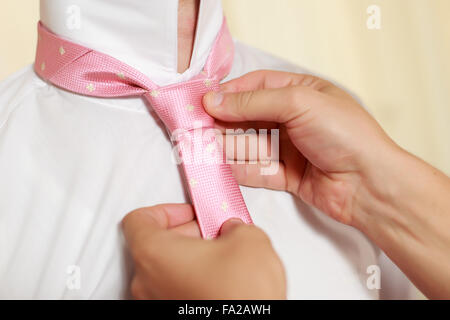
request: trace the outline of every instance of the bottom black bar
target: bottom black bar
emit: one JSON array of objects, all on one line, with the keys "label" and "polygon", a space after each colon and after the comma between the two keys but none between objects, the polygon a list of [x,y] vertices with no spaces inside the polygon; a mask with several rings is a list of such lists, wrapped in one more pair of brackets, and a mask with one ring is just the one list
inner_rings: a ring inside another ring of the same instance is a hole
[{"label": "bottom black bar", "polygon": [[447,315],[450,305],[449,301],[343,301],[318,301],[314,300],[296,301],[85,301],[19,301],[15,300],[9,301],[0,301],[1,312],[17,317],[22,313],[29,315],[31,311],[34,316],[41,314],[45,316],[56,315],[60,318],[71,317],[86,317],[111,315],[115,319],[130,319],[139,315],[139,319],[284,319],[308,319],[318,316],[325,316],[330,314],[334,316],[357,317],[361,319],[378,317],[383,318],[398,315],[403,317],[409,313],[418,316],[418,312],[425,311],[427,316],[434,314]]}]

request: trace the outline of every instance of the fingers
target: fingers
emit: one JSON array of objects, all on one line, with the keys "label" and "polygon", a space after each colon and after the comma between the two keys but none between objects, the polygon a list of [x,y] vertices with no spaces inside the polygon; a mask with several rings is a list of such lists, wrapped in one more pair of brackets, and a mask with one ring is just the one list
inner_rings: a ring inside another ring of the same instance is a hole
[{"label": "fingers", "polygon": [[[122,225],[125,237],[131,249],[137,248],[152,243],[152,237],[156,237],[162,231],[185,224],[194,220],[195,216],[192,206],[185,204],[165,204],[146,208],[138,209],[128,214],[122,221]],[[189,233],[193,234],[196,232],[190,229]]]},{"label": "fingers", "polygon": [[[225,262],[239,263],[237,280],[235,286],[244,283],[240,290],[233,294],[234,297],[257,299],[286,299],[286,279],[283,265],[272,245],[271,241],[267,234],[261,229],[253,225],[247,225],[236,219],[232,219],[225,222],[222,226],[220,235],[216,242],[217,246],[225,248],[219,257],[224,258]],[[251,287],[250,293],[245,293],[247,287]],[[257,280],[254,283],[248,282],[251,279]]]},{"label": "fingers", "polygon": [[216,120],[214,125],[215,129],[219,130],[220,132],[225,133],[227,129],[228,130],[241,130],[245,131],[253,129],[254,130],[266,129],[269,130],[274,129],[278,129],[280,125],[278,123],[272,122],[257,121],[241,122],[226,122],[218,120]]},{"label": "fingers", "polygon": [[241,244],[241,249],[249,248],[256,249],[255,245],[259,246],[262,245],[270,245],[270,240],[264,231],[254,225],[249,225],[245,224],[239,219],[234,218],[225,222],[222,226],[220,231],[220,235],[217,239],[218,242],[226,244],[232,248],[234,247],[236,243]]},{"label": "fingers", "polygon": [[222,236],[227,234],[232,231],[232,230],[238,226],[243,224],[243,221],[239,219],[233,218],[235,219],[230,219],[223,223],[222,227],[221,225],[220,235]]},{"label": "fingers", "polygon": [[207,112],[212,116],[217,119],[228,122],[259,121],[286,123],[296,118],[309,111],[310,108],[319,106],[323,100],[322,93],[307,87],[297,86],[251,91],[246,91],[233,93],[219,92],[211,92],[204,96],[204,105]]},{"label": "fingers", "polygon": [[201,234],[200,229],[196,220],[193,220],[189,222],[171,229],[171,231],[175,232],[178,234],[189,237],[196,238],[201,238]]},{"label": "fingers", "polygon": [[[288,186],[288,182],[286,176],[286,172],[285,165],[281,162],[273,162],[269,165],[272,167],[263,166],[261,163],[251,164],[232,164],[231,166],[234,176],[239,184],[251,187],[264,188],[283,191],[287,190]],[[266,171],[271,170],[270,174],[261,174],[264,172],[268,172]]]},{"label": "fingers", "polygon": [[320,107],[324,102],[325,94],[342,95],[344,91],[338,88],[328,81],[310,75],[271,71],[255,71],[221,85],[221,92],[211,92],[204,96],[203,104],[208,113],[217,119],[228,122],[261,121],[285,123],[303,114],[313,107]]},{"label": "fingers", "polygon": [[294,145],[286,145],[280,154],[280,161],[275,160],[260,162],[232,163],[231,168],[234,176],[239,184],[251,187],[263,188],[282,191],[287,191],[297,195],[307,166],[307,159],[300,153],[296,152]]},{"label": "fingers", "polygon": [[248,73],[240,77],[227,82],[221,85],[221,91],[228,92],[250,91],[266,89],[274,89],[292,86],[300,86],[298,85],[307,86],[319,90],[330,83],[317,77],[310,75],[268,70],[260,70]]},{"label": "fingers", "polygon": [[251,91],[267,89],[276,89],[291,86],[300,86],[307,87],[313,90],[337,96],[349,97],[348,93],[328,81],[309,74],[300,74],[269,70],[260,70],[251,72],[240,77],[227,82],[221,85],[221,91],[228,92],[234,92]]},{"label": "fingers", "polygon": [[270,240],[264,231],[258,227],[254,225],[248,225],[244,223],[239,219],[235,218],[232,218],[223,223],[218,240],[229,240],[232,242],[244,243],[246,244],[241,246],[247,245],[251,247],[251,244],[260,242],[260,244],[270,244]]},{"label": "fingers", "polygon": [[239,133],[222,135],[221,138],[222,147],[228,160],[235,160],[244,162],[249,161],[254,162],[258,161],[265,162],[279,160],[279,145],[276,141],[272,146],[272,135],[268,134],[256,134],[256,131],[247,131],[247,133]]},{"label": "fingers", "polygon": [[236,218],[232,218],[223,223],[220,232],[219,240],[229,239],[237,241],[244,239],[252,239],[256,238],[258,239],[267,238],[266,234],[259,228],[253,225],[248,225],[244,224],[241,220]]}]

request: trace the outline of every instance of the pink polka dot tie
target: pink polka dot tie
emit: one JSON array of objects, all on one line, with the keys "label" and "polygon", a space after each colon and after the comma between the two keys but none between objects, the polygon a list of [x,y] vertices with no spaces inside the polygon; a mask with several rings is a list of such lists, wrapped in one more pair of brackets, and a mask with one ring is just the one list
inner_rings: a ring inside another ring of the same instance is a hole
[{"label": "pink polka dot tie", "polygon": [[219,83],[231,69],[234,45],[225,20],[213,46],[202,73],[185,82],[162,87],[157,86],[148,77],[131,67],[107,55],[63,39],[52,33],[39,22],[38,29],[39,39],[34,70],[44,79],[59,87],[79,94],[98,97],[118,97],[141,96],[147,99],[168,130],[174,143],[175,154],[182,165],[186,181],[203,238],[216,238],[224,221],[236,217],[247,223],[252,222],[238,185],[232,174],[230,166],[225,161],[221,145],[216,139],[216,133],[213,129],[214,119],[205,112],[202,103],[202,98],[207,92],[219,90]]}]

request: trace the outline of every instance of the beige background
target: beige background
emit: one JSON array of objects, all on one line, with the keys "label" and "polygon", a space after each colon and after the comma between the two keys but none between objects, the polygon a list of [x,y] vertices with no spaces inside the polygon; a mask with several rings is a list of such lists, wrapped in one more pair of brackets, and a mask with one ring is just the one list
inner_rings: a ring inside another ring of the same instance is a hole
[{"label": "beige background", "polygon": [[[233,34],[240,40],[278,55],[338,82],[358,95],[392,137],[405,148],[430,162],[450,175],[450,87],[450,0],[247,0],[224,0],[224,6]],[[35,28],[38,17],[38,0],[2,0],[0,7],[0,80],[34,60]],[[366,10],[371,3],[381,7],[381,30],[369,30],[366,25],[367,16]]]}]

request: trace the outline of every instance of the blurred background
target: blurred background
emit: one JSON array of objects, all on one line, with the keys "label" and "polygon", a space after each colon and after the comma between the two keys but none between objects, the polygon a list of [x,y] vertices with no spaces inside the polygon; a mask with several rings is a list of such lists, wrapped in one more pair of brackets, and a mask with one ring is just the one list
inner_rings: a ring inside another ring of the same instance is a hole
[{"label": "blurred background", "polygon": [[[239,40],[282,57],[336,82],[349,89],[359,97],[394,140],[411,152],[419,156],[450,175],[450,74],[450,0],[251,0],[222,0],[232,33]],[[0,15],[0,81],[33,61],[36,41],[35,30],[39,15],[39,0],[2,0]]]}]

